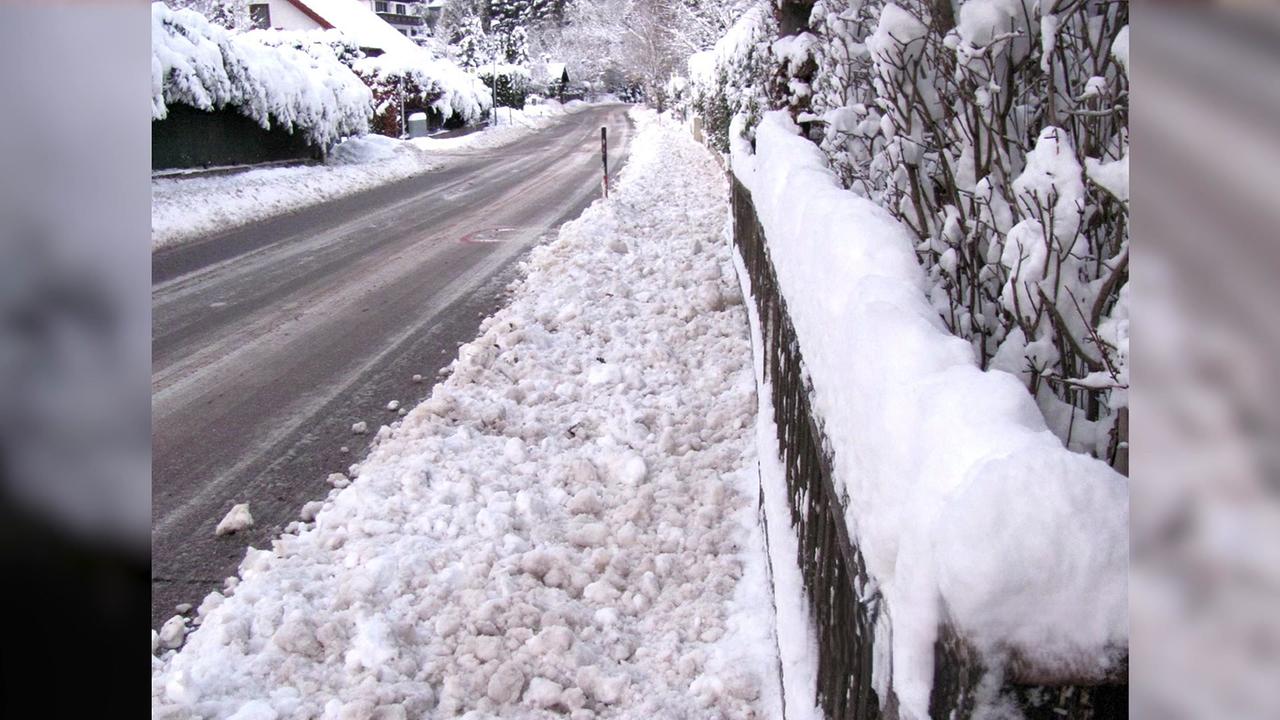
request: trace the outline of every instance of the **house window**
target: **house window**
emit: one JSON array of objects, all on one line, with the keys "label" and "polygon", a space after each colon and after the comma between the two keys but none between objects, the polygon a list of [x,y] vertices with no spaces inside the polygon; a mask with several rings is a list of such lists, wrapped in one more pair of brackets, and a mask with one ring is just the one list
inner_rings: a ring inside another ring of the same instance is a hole
[{"label": "house window", "polygon": [[375,7],[375,11],[381,13],[388,13],[388,2],[383,1],[379,0],[374,3]]},{"label": "house window", "polygon": [[269,29],[271,26],[270,13],[270,6],[266,3],[249,4],[249,13],[252,27],[260,29]]},{"label": "house window", "polygon": [[395,6],[396,10],[396,14],[405,15],[406,13],[406,9],[405,5],[401,3],[397,3]]}]

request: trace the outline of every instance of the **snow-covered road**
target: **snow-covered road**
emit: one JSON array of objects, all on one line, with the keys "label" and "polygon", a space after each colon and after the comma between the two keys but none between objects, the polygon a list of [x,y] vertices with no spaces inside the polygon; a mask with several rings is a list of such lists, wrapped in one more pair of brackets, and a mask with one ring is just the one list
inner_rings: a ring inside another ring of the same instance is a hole
[{"label": "snow-covered road", "polygon": [[[599,127],[610,125],[616,152],[624,152],[629,132],[624,106],[589,109],[498,153],[481,152],[451,167],[203,240],[166,249],[153,255],[153,623],[162,622],[177,604],[197,601],[236,568],[247,543],[268,543],[306,502],[325,495],[325,478],[362,456],[369,436],[352,435],[350,427],[360,420],[376,427],[397,417],[385,408],[392,399],[411,407],[429,394],[436,371],[455,357],[458,345],[475,337],[480,319],[499,307],[518,260],[540,236],[575,216],[600,193]],[[255,525],[243,532],[214,538],[213,528],[233,503],[251,502]]]},{"label": "snow-covered road", "polygon": [[609,201],[596,203],[534,254],[509,306],[483,322],[481,337],[461,348],[451,375],[395,427],[381,431],[372,456],[351,471],[353,483],[303,511],[310,521],[246,557],[231,595],[211,594],[199,608],[199,627],[176,653],[162,649],[183,639],[182,620],[167,624],[153,666],[153,717],[332,718],[509,717],[747,718],[779,716],[773,616],[756,506],[758,487],[754,445],[755,391],[746,316],[722,231],[728,215],[724,179],[712,157],[679,129],[661,125],[644,115],[628,167]]}]

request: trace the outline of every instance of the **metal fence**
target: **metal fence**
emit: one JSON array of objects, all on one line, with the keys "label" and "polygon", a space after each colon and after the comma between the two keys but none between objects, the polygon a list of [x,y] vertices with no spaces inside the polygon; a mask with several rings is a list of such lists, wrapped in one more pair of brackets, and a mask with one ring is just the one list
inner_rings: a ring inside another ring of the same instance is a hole
[{"label": "metal fence", "polygon": [[[810,388],[798,342],[774,273],[764,232],[747,189],[730,173],[735,244],[747,271],[761,331],[765,378],[771,385],[779,454],[784,468],[792,522],[799,541],[797,563],[801,569],[819,644],[817,700],[829,720],[870,720],[897,717],[896,697],[879,698],[871,683],[876,620],[889,609],[868,580],[864,561],[844,522],[844,506],[832,483],[830,449],[809,404]],[[1030,720],[1072,718],[1083,720],[1127,717],[1127,683],[1121,677],[1102,684],[1027,684],[1012,671],[1000,693],[1014,701]],[[949,627],[943,627],[935,647],[935,679],[929,706],[932,718],[958,720],[970,717],[975,709],[977,687],[985,672],[977,653]]]}]

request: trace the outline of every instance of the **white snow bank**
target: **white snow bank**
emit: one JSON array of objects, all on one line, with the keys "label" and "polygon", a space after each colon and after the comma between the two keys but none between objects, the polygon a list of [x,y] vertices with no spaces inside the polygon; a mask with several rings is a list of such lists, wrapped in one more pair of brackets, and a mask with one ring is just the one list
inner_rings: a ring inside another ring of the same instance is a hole
[{"label": "white snow bank", "polygon": [[372,134],[349,139],[337,145],[328,157],[328,162],[333,165],[351,165],[368,163],[381,162],[393,159],[405,149],[402,141],[382,135]]},{"label": "white snow bank", "polygon": [[[462,347],[448,379],[380,441],[349,487],[332,492],[310,526],[279,538],[271,550],[248,550],[233,594],[207,597],[183,648],[153,660],[153,717],[227,718],[239,713],[293,718],[476,717],[559,718],[779,717],[777,671],[769,635],[773,621],[756,510],[757,489],[753,437],[755,397],[746,321],[721,233],[728,212],[723,177],[710,155],[677,128],[658,125],[647,115],[614,193],[563,228],[557,240],[534,250],[509,307],[483,322],[480,338]],[[596,365],[615,368],[597,385],[587,379]],[[714,311],[699,304],[709,292],[724,300]]]},{"label": "white snow bank", "polygon": [[216,232],[228,230],[424,173],[442,166],[443,161],[404,141],[370,135],[347,140],[335,146],[325,164],[254,169],[227,175],[152,178],[152,249],[176,244]]},{"label": "white snow bank", "polygon": [[179,103],[210,112],[230,105],[266,129],[281,125],[291,132],[302,131],[312,143],[325,147],[345,136],[365,133],[372,115],[372,94],[368,87],[334,55],[330,47],[316,42],[305,51],[261,42],[261,33],[234,34],[210,22],[192,9],[172,10],[160,2],[152,4],[152,119],[166,118],[169,104]]},{"label": "white snow bank", "polygon": [[1102,462],[1064,450],[1019,382],[1008,373],[979,371],[968,344],[950,334],[925,299],[926,278],[915,257],[911,235],[878,206],[841,188],[816,146],[803,138],[785,113],[769,113],[759,127],[755,155],[734,127],[733,169],[752,194],[813,385],[815,409],[834,448],[833,471],[838,490],[846,495],[847,522],[888,602],[893,641],[892,680],[907,717],[926,717],[932,676],[933,643],[939,623],[952,622],[984,652],[1011,648],[1038,667],[1065,673],[1099,672],[1115,649],[1127,647],[1128,482]]}]

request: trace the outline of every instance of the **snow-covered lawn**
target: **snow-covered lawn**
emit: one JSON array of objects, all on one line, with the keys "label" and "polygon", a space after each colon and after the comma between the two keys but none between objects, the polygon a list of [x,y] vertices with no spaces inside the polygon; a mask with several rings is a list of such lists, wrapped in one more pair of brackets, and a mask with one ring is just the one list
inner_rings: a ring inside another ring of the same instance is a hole
[{"label": "snow-covered lawn", "polygon": [[[345,489],[333,490],[313,522],[295,526],[268,550],[249,550],[231,595],[211,594],[198,610],[200,624],[181,649],[152,659],[154,717],[318,718],[504,717],[776,717],[780,712],[769,583],[756,511],[758,486],[754,440],[756,399],[746,316],[723,232],[728,210],[723,176],[711,156],[678,128],[660,124],[650,115],[638,115],[640,131],[616,191],[533,252],[509,307],[484,322],[480,338],[462,347],[450,377],[395,427],[380,429],[378,444]],[[182,635],[176,622],[165,637],[171,643]]]},{"label": "snow-covered lawn", "polygon": [[405,141],[374,135],[352,138],[334,147],[325,165],[262,168],[229,175],[186,177],[159,177],[152,180],[152,249],[187,241],[217,231],[238,227],[445,167],[452,159],[440,153],[490,149],[513,143],[590,106],[578,101],[562,105],[553,101],[545,105],[531,106],[524,111],[499,110],[500,125],[456,138],[423,138]]}]

